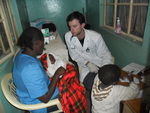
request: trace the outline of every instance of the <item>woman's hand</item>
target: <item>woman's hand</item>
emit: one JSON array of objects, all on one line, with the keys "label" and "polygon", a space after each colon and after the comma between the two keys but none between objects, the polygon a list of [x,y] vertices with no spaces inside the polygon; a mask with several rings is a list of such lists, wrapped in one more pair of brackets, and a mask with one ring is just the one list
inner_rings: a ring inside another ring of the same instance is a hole
[{"label": "woman's hand", "polygon": [[60,67],[56,70],[55,74],[61,76],[59,75],[63,75],[65,73],[66,69],[61,66],[62,67]]},{"label": "woman's hand", "polygon": [[46,93],[42,96],[38,98],[39,100],[45,103],[47,103],[49,101],[53,94],[55,90],[57,82],[59,81],[59,77],[65,73],[65,68],[61,67],[59,67],[56,71],[53,77],[53,79],[48,87],[48,89],[49,89],[47,93]]}]

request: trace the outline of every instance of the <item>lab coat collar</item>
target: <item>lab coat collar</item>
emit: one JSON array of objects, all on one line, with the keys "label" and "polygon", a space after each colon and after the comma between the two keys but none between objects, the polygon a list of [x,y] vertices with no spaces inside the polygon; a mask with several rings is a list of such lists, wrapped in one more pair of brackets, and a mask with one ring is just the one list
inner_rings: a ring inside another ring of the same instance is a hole
[{"label": "lab coat collar", "polygon": [[90,37],[88,31],[89,30],[84,29],[85,33],[85,36],[83,48],[86,50],[89,46],[90,44]]},{"label": "lab coat collar", "polygon": [[[75,36],[70,38],[72,39],[70,39],[71,41],[71,45],[76,47],[82,50],[83,48],[85,50],[89,47],[90,43],[90,37],[88,32],[90,32],[88,30],[84,29],[85,33],[85,38],[84,36],[85,40],[84,38],[84,44],[82,48],[82,44],[81,46],[79,39]],[[75,45],[72,45],[73,44]]]}]

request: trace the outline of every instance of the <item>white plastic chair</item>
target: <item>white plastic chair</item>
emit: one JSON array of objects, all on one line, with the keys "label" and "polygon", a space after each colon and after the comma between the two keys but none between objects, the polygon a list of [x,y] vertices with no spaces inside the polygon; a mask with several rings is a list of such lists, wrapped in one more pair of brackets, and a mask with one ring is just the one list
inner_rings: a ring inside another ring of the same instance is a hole
[{"label": "white plastic chair", "polygon": [[16,94],[16,88],[14,84],[13,85],[12,73],[7,73],[9,74],[4,75],[1,82],[2,91],[5,97],[11,104],[17,108],[21,109],[22,110],[34,110],[48,107],[56,105],[58,108],[58,110],[56,111],[50,112],[53,113],[58,113],[62,112],[62,108],[60,103],[58,99],[55,99],[51,100],[47,103],[34,104],[28,105],[20,103]]}]

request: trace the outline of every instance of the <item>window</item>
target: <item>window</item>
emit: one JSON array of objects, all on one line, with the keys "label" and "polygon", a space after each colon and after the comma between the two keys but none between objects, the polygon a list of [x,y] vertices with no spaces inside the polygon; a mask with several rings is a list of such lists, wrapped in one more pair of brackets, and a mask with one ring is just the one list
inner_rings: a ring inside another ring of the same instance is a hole
[{"label": "window", "polygon": [[118,16],[120,19],[122,34],[132,38],[141,42],[143,41],[144,34],[146,22],[148,10],[149,0],[104,0],[104,26],[113,30],[115,30],[116,26],[116,21]]},{"label": "window", "polygon": [[14,54],[13,46],[17,39],[15,38],[17,38],[17,34],[14,23],[13,16],[11,10],[11,8],[9,0],[1,0],[0,3],[0,64],[7,60],[10,57]]}]

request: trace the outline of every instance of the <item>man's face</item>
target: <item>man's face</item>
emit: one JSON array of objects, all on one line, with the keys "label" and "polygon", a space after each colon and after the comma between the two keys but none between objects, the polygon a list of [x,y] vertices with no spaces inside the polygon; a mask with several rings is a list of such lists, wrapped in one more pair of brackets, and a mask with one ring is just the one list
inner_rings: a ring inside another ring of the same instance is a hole
[{"label": "man's face", "polygon": [[70,30],[73,36],[77,36],[80,35],[80,34],[83,30],[85,24],[84,23],[82,24],[81,25],[77,19],[74,19],[68,23]]}]

